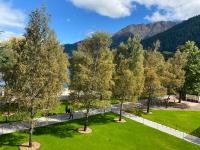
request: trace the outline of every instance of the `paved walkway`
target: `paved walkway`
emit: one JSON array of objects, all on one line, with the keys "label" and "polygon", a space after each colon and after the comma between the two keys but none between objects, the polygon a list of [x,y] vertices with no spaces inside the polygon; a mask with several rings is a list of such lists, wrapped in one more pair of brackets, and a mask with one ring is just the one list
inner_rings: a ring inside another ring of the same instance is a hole
[{"label": "paved walkway", "polygon": [[[200,145],[200,138],[196,137],[180,131],[160,124],[134,115],[129,113],[123,112],[123,116],[135,121],[143,124],[161,131],[167,133],[176,137],[198,145]],[[10,123],[4,124],[0,124],[0,135],[11,133],[22,130],[27,130],[28,128],[28,122],[26,121],[22,121],[20,122]],[[49,125],[67,121],[69,120],[68,117],[70,117],[66,114],[62,114],[64,115],[59,115],[47,117],[43,117],[35,119],[36,123],[36,127],[46,126]],[[115,105],[111,107],[106,109],[107,110],[101,109],[96,109],[91,111],[89,115],[91,116],[92,115],[101,114],[105,112],[113,112],[118,114],[119,112],[119,107],[116,105]],[[74,113],[74,119],[79,119],[84,117],[84,111],[78,111]],[[130,103],[128,103],[124,105],[125,108],[130,107]]]},{"label": "paved walkway", "polygon": [[[129,113],[123,112],[123,116],[130,119],[143,124],[153,128],[169,134],[181,139],[185,140],[192,143],[196,144],[200,146],[200,138],[196,137],[181,131],[177,130],[174,129],[158,123],[145,119],[141,117],[139,117]],[[118,113],[119,112],[115,110],[114,113]]]},{"label": "paved walkway", "polygon": [[[0,124],[0,135],[11,133],[24,130],[28,130],[29,128],[29,122],[27,121],[18,121],[20,122],[8,123]],[[38,127],[45,126],[62,122],[69,121],[69,115],[67,114],[61,114],[63,115],[58,115],[46,117],[37,118],[35,119],[36,127]],[[97,109],[90,111],[89,116],[94,115],[101,114],[105,112],[111,112],[111,108],[107,108],[106,110],[102,109]],[[84,117],[84,115],[85,111],[75,111],[73,115],[73,119],[79,119]]]}]

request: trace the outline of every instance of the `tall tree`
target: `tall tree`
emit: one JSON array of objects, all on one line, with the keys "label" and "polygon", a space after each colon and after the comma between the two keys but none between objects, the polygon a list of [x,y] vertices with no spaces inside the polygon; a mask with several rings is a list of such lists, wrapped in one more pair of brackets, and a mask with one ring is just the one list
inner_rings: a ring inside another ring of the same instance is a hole
[{"label": "tall tree", "polygon": [[188,54],[187,60],[188,58],[188,60],[185,67],[186,73],[186,78],[185,87],[189,94],[191,94],[200,95],[200,71],[199,73],[200,67],[200,51],[196,46],[194,42],[190,42],[190,41],[186,43],[184,51],[185,52]]},{"label": "tall tree", "polygon": [[13,96],[11,92],[12,84],[14,80],[14,78],[12,78],[13,74],[13,72],[11,71],[14,67],[16,62],[16,59],[15,54],[11,48],[9,47],[7,42],[3,42],[5,43],[1,43],[0,50],[0,70],[1,78],[0,80],[3,80],[4,84],[4,86],[2,88],[4,95],[1,99],[3,105],[1,106],[4,107],[0,110],[3,111],[5,113],[6,119],[6,123],[8,120],[10,115],[11,107],[11,102],[13,98]]},{"label": "tall tree", "polygon": [[150,109],[150,104],[154,97],[155,98],[159,96],[163,95],[164,90],[165,90],[163,86],[162,86],[158,75],[154,69],[153,68],[149,68],[147,69],[146,67],[145,72],[145,79],[144,92],[148,98],[147,103],[147,113],[149,113]]},{"label": "tall tree", "polygon": [[[185,72],[185,83],[183,87],[182,87],[180,91],[181,99],[185,99],[186,97],[186,93],[193,94],[197,94],[198,96],[198,86],[199,82],[198,80],[199,78],[197,69],[198,70],[199,68],[198,63],[199,53],[199,49],[196,45],[195,42],[191,41],[187,41],[184,45],[180,46],[179,47],[180,51],[186,56],[186,63],[184,68]],[[196,66],[196,70],[195,68]]]},{"label": "tall tree", "polygon": [[185,69],[184,69],[187,62],[187,54],[179,50],[178,49],[173,57],[169,59],[167,63],[169,64],[168,67],[168,71],[170,76],[167,76],[168,80],[167,79],[166,85],[168,92],[169,95],[179,93],[179,104],[181,101],[181,91],[184,85],[185,81]]},{"label": "tall tree", "polygon": [[144,52],[142,44],[140,43],[140,39],[137,37],[133,37],[135,38],[129,39],[127,46],[127,47],[131,52],[130,58],[131,60],[131,64],[130,69],[133,73],[135,82],[134,91],[134,95],[133,93],[132,99],[133,101],[137,100],[138,97],[142,94],[144,86]]},{"label": "tall tree", "polygon": [[105,33],[97,32],[83,42],[78,46],[78,51],[73,53],[72,61],[72,65],[71,82],[70,88],[73,92],[70,94],[79,101],[86,110],[85,117],[84,127],[84,131],[86,131],[88,126],[88,116],[91,108],[95,106],[97,101],[104,99],[109,99],[112,94],[111,88],[113,84],[112,77],[114,69],[113,58],[113,53],[109,48],[111,43],[110,36]]},{"label": "tall tree", "polygon": [[58,97],[63,88],[63,84],[68,81],[67,77],[67,68],[68,64],[67,57],[64,53],[64,49],[57,40],[54,33],[49,29],[48,24],[49,20],[44,7],[40,9],[37,9],[31,12],[30,16],[30,20],[26,29],[25,38],[25,46],[21,49],[12,49],[18,53],[18,60],[17,65],[14,69],[16,77],[16,81],[14,90],[14,94],[16,97],[19,104],[26,108],[29,114],[29,146],[32,147],[32,138],[33,130],[35,125],[34,118],[38,111],[42,111],[47,108],[50,108],[55,106],[54,104],[58,102]]},{"label": "tall tree", "polygon": [[137,100],[138,96],[143,92],[144,82],[144,68],[143,64],[144,60],[144,56],[143,53],[144,53],[142,45],[140,44],[140,40],[136,37],[132,39],[131,38],[129,39],[127,44],[122,43],[118,48],[115,60],[116,64],[115,83],[114,92],[114,96],[118,99],[120,100],[120,115],[119,120],[120,122],[122,118],[122,114],[123,104],[124,102],[129,100]]},{"label": "tall tree", "polygon": [[145,68],[145,76],[144,93],[147,98],[147,113],[149,113],[151,101],[156,97],[165,95],[166,90],[164,87],[164,83],[166,70],[166,66],[165,60],[163,56],[160,52],[156,51],[147,51],[145,54],[145,62],[144,60]]}]

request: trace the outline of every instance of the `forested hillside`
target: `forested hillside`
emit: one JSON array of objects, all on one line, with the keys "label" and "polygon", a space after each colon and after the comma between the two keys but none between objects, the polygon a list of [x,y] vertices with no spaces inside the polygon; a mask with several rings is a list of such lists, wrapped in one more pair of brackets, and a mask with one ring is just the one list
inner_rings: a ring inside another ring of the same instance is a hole
[{"label": "forested hillside", "polygon": [[162,21],[153,23],[145,24],[136,24],[130,25],[122,29],[118,32],[113,35],[112,38],[113,44],[112,42],[112,47],[116,47],[122,42],[127,42],[127,41],[129,37],[134,37],[136,35],[140,37],[141,39],[145,39],[153,36],[157,34],[167,30],[171,28],[172,27],[177,24],[177,22],[167,21]]},{"label": "forested hillside", "polygon": [[[114,48],[116,48],[121,42],[125,42],[126,43],[129,37],[133,37],[136,35],[137,35],[142,39],[144,39],[150,37],[159,33],[165,31],[170,28],[177,24],[177,22],[167,21],[161,21],[159,22],[152,23],[146,24],[133,24],[126,27],[122,29],[118,32],[113,35],[112,38],[112,43],[111,47]],[[81,41],[71,44],[66,44],[64,45],[65,49],[65,52],[69,54],[71,56],[73,50],[76,50],[78,45]]]},{"label": "forested hillside", "polygon": [[200,16],[196,16],[192,18],[190,18],[190,19],[179,24],[178,24],[170,29],[149,38],[143,40],[142,42],[143,46],[147,49],[147,48],[152,46],[152,43],[157,42],[155,41],[159,40],[161,44],[161,50],[164,51],[168,51],[173,52],[176,50],[177,46],[182,45],[188,40],[196,42],[196,43],[199,48],[200,44]]}]

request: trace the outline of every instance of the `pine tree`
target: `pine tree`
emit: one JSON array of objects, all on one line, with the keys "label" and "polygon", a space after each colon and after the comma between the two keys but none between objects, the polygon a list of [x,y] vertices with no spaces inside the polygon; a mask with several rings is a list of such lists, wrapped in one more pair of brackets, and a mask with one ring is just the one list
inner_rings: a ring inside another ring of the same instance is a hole
[{"label": "pine tree", "polygon": [[[180,89],[179,93],[180,97],[180,99],[186,99],[186,93],[193,94],[197,94],[199,93],[195,90],[198,90],[198,71],[196,71],[200,68],[198,68],[198,57],[199,49],[196,45],[195,42],[191,41],[187,41],[184,45],[179,46],[179,50],[186,56],[186,61],[184,69],[185,71],[185,81],[184,86]],[[193,68],[197,67],[196,69]],[[181,100],[180,101],[181,103]]]},{"label": "pine tree", "polygon": [[186,75],[185,87],[186,91],[190,94],[200,95],[200,72],[199,74],[200,66],[200,52],[198,48],[195,43],[196,42],[190,41],[189,41],[182,47],[182,51],[186,53],[187,55],[187,62],[185,67]]}]

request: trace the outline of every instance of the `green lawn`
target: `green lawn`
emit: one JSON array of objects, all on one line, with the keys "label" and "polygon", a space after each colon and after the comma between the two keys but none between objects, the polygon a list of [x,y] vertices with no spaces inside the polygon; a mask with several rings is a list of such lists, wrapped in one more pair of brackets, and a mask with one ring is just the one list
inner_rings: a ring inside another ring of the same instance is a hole
[{"label": "green lawn", "polygon": [[180,130],[193,135],[200,137],[200,111],[182,111],[176,110],[178,111],[164,110],[152,110],[152,114],[146,115],[144,114],[142,117],[162,124],[173,128],[176,129]]},{"label": "green lawn", "polygon": [[[104,150],[200,150],[200,147],[191,143],[182,140],[161,132],[128,119],[126,123],[117,123],[113,122],[113,119],[116,118],[116,115],[110,113],[105,115],[100,115],[94,116],[90,118],[90,126],[93,130],[92,134],[86,135],[77,133],[77,128],[82,127],[83,120],[77,120],[39,128],[36,129],[34,135],[34,140],[40,142],[42,146],[40,150]],[[16,133],[5,135],[0,137],[0,150],[17,150],[19,144],[26,142],[27,138],[27,134],[23,133]]]},{"label": "green lawn", "polygon": [[66,105],[65,102],[60,102],[57,108],[53,111],[51,112],[57,114],[61,114],[65,113],[65,109]]},{"label": "green lawn", "polygon": [[[65,109],[66,105],[64,102],[60,102],[56,108],[54,108],[56,109],[49,112],[49,113],[53,115],[60,114],[61,114],[65,113]],[[8,122],[14,122],[22,120],[22,119],[24,115],[24,119],[26,115],[27,115],[26,111],[25,113],[21,113],[19,116],[19,114],[11,116],[9,118]],[[7,122],[6,121],[6,119],[4,115],[0,113],[0,124],[3,123]],[[38,112],[37,117],[41,117],[42,115],[43,114],[39,113]]]}]

